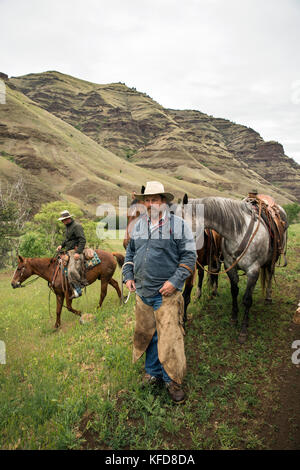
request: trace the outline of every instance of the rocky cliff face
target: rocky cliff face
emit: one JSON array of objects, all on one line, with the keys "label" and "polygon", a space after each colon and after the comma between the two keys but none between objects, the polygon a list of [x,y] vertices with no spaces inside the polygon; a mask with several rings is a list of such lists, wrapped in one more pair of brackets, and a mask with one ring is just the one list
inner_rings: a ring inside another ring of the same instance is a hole
[{"label": "rocky cliff face", "polygon": [[225,120],[212,117],[198,111],[165,109],[145,94],[129,88],[121,83],[105,85],[99,85],[84,81],[55,72],[40,73],[8,79],[9,86],[26,95],[40,107],[74,127],[80,132],[125,161],[142,170],[150,171],[160,179],[162,174],[176,185],[187,186],[193,195],[221,195],[227,197],[242,197],[255,185],[259,192],[268,193],[283,203],[294,200],[300,200],[300,166],[285,155],[281,145],[274,142],[264,142],[260,135],[252,129]]}]

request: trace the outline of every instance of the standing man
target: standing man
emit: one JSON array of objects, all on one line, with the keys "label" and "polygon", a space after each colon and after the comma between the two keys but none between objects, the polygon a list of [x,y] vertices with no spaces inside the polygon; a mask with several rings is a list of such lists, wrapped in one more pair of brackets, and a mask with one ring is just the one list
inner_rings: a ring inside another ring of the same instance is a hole
[{"label": "standing man", "polygon": [[146,211],[139,216],[133,228],[130,241],[127,248],[123,272],[126,285],[131,292],[136,292],[136,300],[135,315],[136,319],[133,349],[133,361],[137,361],[146,351],[145,372],[143,383],[156,384],[163,381],[173,401],[181,404],[185,399],[185,394],[182,388],[182,382],[186,369],[186,361],[184,347],[183,308],[183,299],[181,291],[185,281],[194,271],[196,260],[196,252],[192,232],[184,220],[171,213],[168,205],[174,197],[171,193],[166,193],[162,184],[158,182],[147,182],[144,193],[135,195],[137,199],[145,205]]},{"label": "standing man", "polygon": [[73,290],[73,296],[70,298],[76,298],[82,295],[81,288],[89,284],[88,283],[85,278],[84,257],[83,252],[86,242],[83,228],[79,223],[74,220],[67,210],[65,210],[61,212],[61,216],[58,220],[62,221],[66,228],[65,239],[61,245],[57,247],[57,251],[64,249],[69,252],[68,275],[68,280]]}]

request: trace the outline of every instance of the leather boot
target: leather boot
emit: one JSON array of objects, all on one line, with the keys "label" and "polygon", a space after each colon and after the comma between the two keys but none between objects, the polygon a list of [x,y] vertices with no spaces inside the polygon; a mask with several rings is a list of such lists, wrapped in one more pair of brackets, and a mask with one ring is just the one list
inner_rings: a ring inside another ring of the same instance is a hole
[{"label": "leather boot", "polygon": [[182,385],[180,385],[173,381],[169,382],[168,381],[165,385],[168,392],[171,398],[175,403],[179,404],[184,402],[186,398],[186,396],[181,386]]},{"label": "leather boot", "polygon": [[145,373],[142,379],[141,383],[141,387],[143,388],[149,385],[154,386],[160,386],[162,382],[162,379],[158,377],[153,376],[149,375],[151,374]]}]

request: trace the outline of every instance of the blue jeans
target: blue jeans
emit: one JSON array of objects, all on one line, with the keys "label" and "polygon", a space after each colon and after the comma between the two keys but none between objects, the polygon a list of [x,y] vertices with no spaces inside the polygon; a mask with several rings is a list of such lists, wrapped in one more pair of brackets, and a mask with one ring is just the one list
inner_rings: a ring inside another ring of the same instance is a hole
[{"label": "blue jeans", "polygon": [[[158,342],[157,332],[156,330],[146,351],[146,356],[145,367],[146,373],[159,378],[162,378],[164,382],[171,382],[172,379],[170,378],[159,361],[157,344]],[[149,306],[153,307],[154,310],[156,310],[161,306],[162,302],[162,296],[160,293],[152,297],[145,297],[141,296],[142,301]]]}]

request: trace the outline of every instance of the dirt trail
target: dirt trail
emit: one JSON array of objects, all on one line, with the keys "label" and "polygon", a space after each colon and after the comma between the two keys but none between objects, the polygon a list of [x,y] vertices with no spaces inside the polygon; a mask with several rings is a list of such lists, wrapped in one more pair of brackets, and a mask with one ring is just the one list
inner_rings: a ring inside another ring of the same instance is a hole
[{"label": "dirt trail", "polygon": [[[300,450],[300,364],[293,364],[291,360],[291,356],[296,350],[291,348],[293,341],[300,340],[300,326],[292,323],[289,329],[289,337],[287,354],[286,358],[291,364],[282,368],[281,378],[280,397],[280,409],[269,419],[271,419],[270,423],[276,426],[277,432],[274,438],[274,442],[271,448],[273,450]],[[300,359],[300,352],[298,355],[298,359]]]}]

